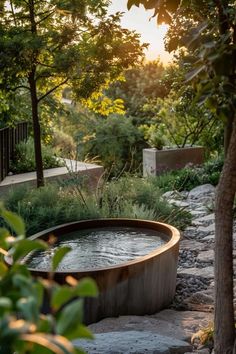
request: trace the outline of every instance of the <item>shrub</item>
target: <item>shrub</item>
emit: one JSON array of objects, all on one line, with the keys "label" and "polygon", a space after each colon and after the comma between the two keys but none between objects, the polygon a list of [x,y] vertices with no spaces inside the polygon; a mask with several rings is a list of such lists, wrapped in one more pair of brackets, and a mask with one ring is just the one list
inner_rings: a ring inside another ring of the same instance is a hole
[{"label": "shrub", "polygon": [[172,224],[177,227],[183,229],[190,223],[191,217],[188,212],[178,207],[169,204],[163,199],[161,190],[153,184],[151,180],[134,177],[125,176],[117,180],[109,182],[102,191],[99,203],[107,217],[116,217],[121,216],[133,218],[144,218]]},{"label": "shrub", "polygon": [[[0,265],[0,296],[1,300],[0,305],[0,354],[19,353],[35,353],[47,354],[54,353],[69,354],[84,353],[84,351],[73,347],[71,340],[79,338],[92,338],[92,333],[82,324],[83,312],[83,296],[97,296],[97,289],[96,285],[92,279],[83,279],[79,282],[75,279],[71,277],[70,284],[74,281],[72,286],[67,283],[61,286],[53,281],[53,275],[60,261],[69,250],[68,248],[60,248],[55,254],[53,258],[51,271],[47,280],[38,278],[34,279],[25,264],[20,263],[20,259],[25,256],[31,251],[46,249],[48,245],[42,241],[36,240],[26,240],[24,237],[24,223],[18,216],[4,209],[2,205],[0,207],[0,219],[4,220],[6,228],[0,230],[1,242]],[[44,295],[47,293],[48,309],[48,314],[41,313]],[[9,267],[4,260],[3,255],[7,255],[12,257],[13,264]],[[10,233],[9,229],[13,230],[17,237],[13,238]]]},{"label": "shrub", "polygon": [[79,154],[81,154],[83,158],[98,158],[105,169],[111,170],[111,175],[115,176],[123,169],[126,171],[135,170],[140,166],[142,157],[142,148],[147,146],[143,138],[143,133],[136,128],[133,123],[131,118],[112,115],[105,118],[100,118],[93,127],[93,131],[91,131],[89,135],[83,137],[83,143],[79,145]]},{"label": "shrub", "polygon": [[45,229],[52,227],[56,225],[78,220],[83,219],[97,218],[100,217],[99,211],[91,198],[87,197],[85,202],[77,192],[75,189],[63,189],[56,185],[51,184],[39,189],[32,189],[28,187],[20,187],[12,189],[7,196],[5,203],[8,209],[17,213],[25,220],[27,231],[27,235],[31,235]]},{"label": "shrub", "polygon": [[177,190],[181,191],[184,190],[190,190],[199,185],[209,183],[215,186],[218,184],[219,179],[220,175],[223,165],[223,154],[218,157],[210,160],[205,163],[199,167],[186,167],[182,169],[177,171],[173,171],[159,176],[150,178],[152,183],[157,187],[164,191]]},{"label": "shrub", "polygon": [[31,235],[45,229],[68,222],[85,219],[108,217],[120,218],[119,217],[146,219],[161,221],[170,223],[180,228],[183,228],[190,223],[190,214],[182,209],[168,204],[161,196],[161,191],[154,184],[147,180],[136,177],[125,176],[119,179],[104,184],[101,190],[95,195],[88,191],[86,192],[81,189],[80,181],[76,179],[69,184],[62,187],[57,184],[51,184],[39,189],[33,189],[26,187],[20,187],[12,189],[6,196],[5,201],[6,206],[11,210],[19,214],[26,221],[27,235]]},{"label": "shrub", "polygon": [[[20,142],[16,147],[15,155],[13,160],[11,163],[10,168],[11,172],[16,173],[22,173],[34,171],[36,170],[34,151],[34,143],[32,138],[30,138],[25,142]],[[42,146],[43,169],[58,167],[63,166],[62,162],[57,159],[51,147],[43,145]]]},{"label": "shrub", "polygon": [[73,159],[76,154],[76,145],[72,137],[69,135],[60,130],[56,129],[54,129],[52,140],[51,144],[53,148],[59,156],[71,158],[72,157]]}]

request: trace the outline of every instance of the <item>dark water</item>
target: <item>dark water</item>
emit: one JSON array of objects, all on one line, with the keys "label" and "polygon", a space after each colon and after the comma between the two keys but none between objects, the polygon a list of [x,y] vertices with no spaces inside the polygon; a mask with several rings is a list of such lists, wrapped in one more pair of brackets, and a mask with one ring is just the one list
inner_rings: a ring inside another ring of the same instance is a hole
[{"label": "dark water", "polygon": [[64,258],[57,269],[61,271],[85,270],[105,267],[120,264],[148,254],[166,242],[161,238],[162,234],[154,230],[149,229],[145,229],[122,227],[110,227],[108,228],[91,229],[81,230],[61,236],[56,243],[46,251],[41,251],[28,256],[25,260],[29,267],[34,269],[47,270],[51,269],[51,263],[53,255],[58,247],[63,246],[68,246],[72,249]]}]

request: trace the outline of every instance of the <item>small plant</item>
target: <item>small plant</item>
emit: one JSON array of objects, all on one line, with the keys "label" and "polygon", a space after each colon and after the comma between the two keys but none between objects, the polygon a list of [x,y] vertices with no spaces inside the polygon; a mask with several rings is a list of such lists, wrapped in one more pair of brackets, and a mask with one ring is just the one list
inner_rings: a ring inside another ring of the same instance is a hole
[{"label": "small plant", "polygon": [[[30,138],[25,142],[20,142],[16,147],[14,158],[10,165],[10,171],[14,173],[22,173],[34,171],[36,170],[34,151],[34,143],[32,138]],[[63,166],[63,164],[54,154],[52,148],[48,146],[42,145],[43,168],[45,169]]]},{"label": "small plant", "polygon": [[208,323],[210,324],[206,327],[201,328],[200,330],[193,335],[191,339],[191,343],[193,344],[195,340],[199,340],[202,345],[205,345],[213,347],[214,333],[214,324],[212,323]]},{"label": "small plant", "polygon": [[[0,229],[0,345],[0,354],[7,354],[13,353],[22,354],[48,354],[52,353],[69,354],[81,354],[85,352],[81,349],[73,347],[71,340],[78,338],[93,338],[92,333],[82,324],[83,312],[83,296],[97,296],[97,289],[96,285],[92,279],[85,278],[79,281],[71,277],[67,277],[67,284],[60,286],[53,281],[53,275],[59,263],[63,257],[69,250],[68,248],[60,248],[55,254],[53,258],[51,271],[47,280],[38,278],[34,279],[25,265],[21,263],[22,257],[26,256],[29,252],[47,248],[47,244],[42,241],[25,239],[25,227],[21,218],[15,214],[6,210],[1,204],[0,207],[0,215],[7,227]],[[44,293],[47,293],[49,300],[49,314],[42,314],[41,311]],[[12,261],[12,266],[7,266],[4,260],[5,256],[11,257]]]}]

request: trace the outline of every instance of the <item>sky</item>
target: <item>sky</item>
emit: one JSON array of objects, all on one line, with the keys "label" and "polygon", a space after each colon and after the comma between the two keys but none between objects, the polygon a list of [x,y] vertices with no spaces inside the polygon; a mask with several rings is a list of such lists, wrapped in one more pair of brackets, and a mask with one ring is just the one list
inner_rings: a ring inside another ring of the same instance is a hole
[{"label": "sky", "polygon": [[150,43],[148,50],[146,52],[146,58],[149,60],[153,60],[159,57],[164,64],[166,64],[170,61],[172,57],[169,53],[165,51],[164,46],[164,40],[163,38],[167,30],[167,26],[165,25],[157,26],[156,19],[151,17],[154,11],[150,11],[145,10],[142,6],[139,7],[133,6],[128,12],[127,7],[127,0],[113,0],[109,8],[109,13],[114,13],[118,11],[124,12],[121,22],[122,27],[127,28],[131,30],[135,30],[141,34],[141,41],[146,43]]}]

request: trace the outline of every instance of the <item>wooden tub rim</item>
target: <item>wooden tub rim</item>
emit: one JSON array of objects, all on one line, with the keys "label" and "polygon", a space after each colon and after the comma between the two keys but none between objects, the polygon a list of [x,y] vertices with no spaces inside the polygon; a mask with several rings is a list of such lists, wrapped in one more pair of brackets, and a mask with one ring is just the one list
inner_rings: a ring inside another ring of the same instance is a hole
[{"label": "wooden tub rim", "polygon": [[[135,226],[130,226],[131,227],[135,227],[146,228],[153,229],[164,234],[165,235],[170,237],[169,241],[157,248],[153,251],[144,256],[141,256],[129,261],[120,263],[115,265],[97,268],[82,269],[64,270],[57,270],[53,273],[58,274],[71,275],[80,273],[81,274],[86,273],[88,277],[91,274],[97,273],[103,271],[108,271],[112,269],[120,268],[124,268],[129,266],[139,264],[146,261],[150,259],[158,256],[167,252],[179,243],[180,239],[180,233],[178,229],[171,225],[164,223],[156,221],[139,219],[121,218],[102,218],[98,219],[92,219],[82,220],[61,224],[39,232],[27,238],[31,240],[39,239],[43,240],[43,235],[45,238],[54,232],[63,229],[63,231],[71,226],[79,225],[94,224],[101,224],[101,228],[107,226],[101,223],[108,223],[108,226],[118,226],[124,222],[124,227],[129,227],[128,224],[134,224]],[[30,272],[40,274],[50,273],[50,269],[41,269],[26,267]],[[6,256],[5,260],[8,265],[12,265],[12,256]],[[154,227],[147,227],[149,226],[159,226],[161,230],[159,230]],[[168,231],[169,235],[162,231]],[[72,232],[75,230],[69,230],[67,232]],[[94,228],[90,226],[88,229]],[[94,226],[95,228],[100,226]],[[137,227],[135,224],[137,222]]]}]

